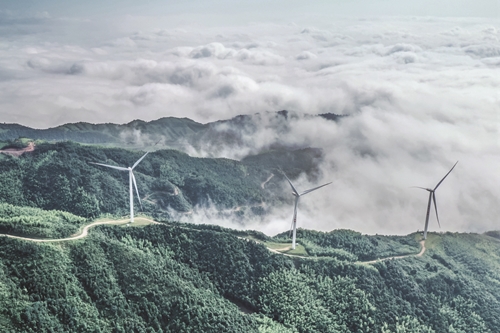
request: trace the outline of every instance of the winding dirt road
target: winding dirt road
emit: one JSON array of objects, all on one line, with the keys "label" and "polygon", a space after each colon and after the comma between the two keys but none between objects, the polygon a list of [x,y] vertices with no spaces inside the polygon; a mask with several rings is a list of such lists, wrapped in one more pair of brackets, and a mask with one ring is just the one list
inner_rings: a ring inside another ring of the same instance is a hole
[{"label": "winding dirt road", "polygon": [[393,256],[385,258],[373,260],[371,261],[362,262],[358,262],[358,263],[363,264],[372,264],[378,262],[387,261],[385,260],[399,259],[406,258],[411,256],[420,257],[425,253],[426,249],[425,244],[425,240],[423,240],[419,242],[421,246],[421,249],[419,253],[415,255],[415,254],[406,255],[398,256]]},{"label": "winding dirt road", "polygon": [[265,185],[274,177],[274,174],[271,174],[261,185],[262,189],[265,189]]},{"label": "winding dirt road", "polygon": [[29,142],[28,146],[24,148],[20,149],[13,148],[3,149],[5,150],[0,150],[0,153],[9,154],[7,155],[17,156],[17,157],[27,152],[31,152],[34,151],[35,147],[35,146],[34,142]]},{"label": "winding dirt road", "polygon": [[[76,234],[76,235],[65,238],[55,239],[40,239],[24,237],[19,236],[15,236],[7,234],[0,234],[0,237],[6,237],[10,238],[36,242],[59,242],[70,241],[85,238],[88,234],[88,230],[94,226],[110,224],[113,225],[120,225],[127,224],[131,219],[124,219],[122,220],[98,221],[85,226],[83,228],[80,233]],[[161,223],[145,218],[139,218],[140,219],[145,220],[154,224],[159,224]]]},{"label": "winding dirt road", "polygon": [[[412,254],[397,256],[393,256],[374,260],[368,261],[362,261],[354,262],[357,264],[372,264],[383,261],[395,259],[401,259],[414,256],[417,257],[421,257],[425,253],[426,249],[425,244],[425,240],[423,240],[418,243],[421,245],[421,251],[417,254]],[[286,256],[310,260],[315,260],[331,258],[332,257],[313,257],[297,255],[289,254],[281,252],[282,251],[286,251],[292,248],[290,247],[292,246],[283,248],[281,251],[275,249],[270,248],[266,246],[269,251],[274,253],[279,254]],[[255,240],[242,237],[237,237],[240,239],[245,239],[248,241],[253,241],[257,243],[261,244],[265,246],[265,244],[261,242]]]},{"label": "winding dirt road", "polygon": [[[111,224],[109,225],[121,225],[129,223],[129,219],[124,219],[121,220],[97,221],[83,227],[80,233],[74,235],[66,238],[54,239],[40,239],[10,235],[8,234],[0,234],[0,237],[6,237],[10,238],[42,243],[43,242],[48,243],[71,241],[84,238],[88,235],[88,230],[94,226]],[[425,240],[420,241],[421,249],[419,253],[399,256],[395,256],[369,261],[358,261],[357,264],[372,264],[388,260],[397,259],[401,259],[413,256],[420,257],[426,252]],[[271,252],[289,257],[311,260],[317,260],[331,257],[309,257],[284,253],[266,246],[267,249]],[[144,220],[149,222],[152,224],[164,224],[147,218],[141,217],[135,220]],[[237,238],[248,241],[253,241],[265,246],[265,244],[255,240],[243,237],[237,237]],[[282,249],[286,251],[286,248]]]}]

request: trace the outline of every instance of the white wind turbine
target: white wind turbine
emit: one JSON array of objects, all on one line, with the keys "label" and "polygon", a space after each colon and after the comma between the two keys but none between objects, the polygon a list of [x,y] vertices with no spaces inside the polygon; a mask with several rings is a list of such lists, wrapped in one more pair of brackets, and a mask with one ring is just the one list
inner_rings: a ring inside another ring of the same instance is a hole
[{"label": "white wind turbine", "polygon": [[428,225],[429,221],[431,204],[431,200],[433,201],[436,214],[437,221],[439,226],[440,227],[435,194],[436,189],[437,189],[444,180],[451,172],[454,168],[458,162],[459,161],[457,161],[450,170],[438,183],[434,188],[434,189],[425,188],[421,187],[413,187],[423,189],[429,192],[429,197],[426,216],[425,224],[424,229],[424,237],[423,235],[424,241],[427,237]]},{"label": "white wind turbine", "polygon": [[142,161],[149,152],[146,152],[140,159],[136,161],[132,167],[124,168],[126,167],[121,167],[110,165],[99,163],[90,162],[90,163],[107,167],[123,171],[128,171],[129,173],[129,182],[130,204],[130,223],[134,222],[134,218],[133,195],[133,187],[134,185],[137,195],[142,210],[142,205],[139,194],[137,186],[135,177],[133,173],[133,169]]},{"label": "white wind turbine", "polygon": [[295,249],[296,245],[296,229],[297,211],[298,203],[301,196],[311,192],[327,185],[331,184],[331,182],[322,185],[305,191],[299,194],[299,193],[295,188],[289,178],[283,172],[283,174],[289,183],[292,189],[292,193],[295,197],[294,209],[294,213],[292,222],[291,229],[290,231],[293,233],[292,240],[292,249]]}]

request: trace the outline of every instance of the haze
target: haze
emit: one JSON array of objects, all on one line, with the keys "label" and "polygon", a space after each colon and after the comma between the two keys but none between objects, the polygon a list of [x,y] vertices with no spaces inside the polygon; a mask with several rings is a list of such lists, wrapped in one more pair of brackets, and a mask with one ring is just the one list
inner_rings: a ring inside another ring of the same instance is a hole
[{"label": "haze", "polygon": [[[327,190],[315,193],[301,202],[298,226],[323,230],[348,228],[367,233],[407,233],[423,228],[427,193],[409,186],[433,186],[456,161],[461,161],[438,191],[437,196],[443,230],[477,232],[499,228],[500,166],[499,117],[500,109],[500,6],[499,1],[372,1],[316,1],[312,4],[298,1],[185,1],[144,1],[139,5],[134,1],[4,1],[0,10],[0,121],[42,128],[78,121],[126,123],[134,119],[152,120],[166,116],[187,117],[202,122],[228,118],[241,114],[283,110],[312,114],[331,112],[350,116],[339,124],[299,118],[291,123],[289,132],[279,136],[280,140],[323,148],[325,155],[320,182],[335,181]],[[246,152],[253,152],[279,137],[262,118],[262,131],[247,140]],[[277,211],[262,229],[270,232],[288,229],[292,213],[291,208]],[[218,156],[240,158],[241,151],[218,151]],[[302,188],[314,187],[304,177],[296,182]],[[440,230],[431,216],[430,231]],[[200,155],[214,153],[208,146]]]}]

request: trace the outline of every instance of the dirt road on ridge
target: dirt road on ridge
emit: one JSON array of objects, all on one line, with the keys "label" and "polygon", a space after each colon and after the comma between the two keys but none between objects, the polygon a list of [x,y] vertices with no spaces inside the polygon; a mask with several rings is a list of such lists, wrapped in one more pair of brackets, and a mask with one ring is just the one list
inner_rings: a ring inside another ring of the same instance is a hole
[{"label": "dirt road on ridge", "polygon": [[[0,237],[5,237],[36,242],[62,242],[75,240],[85,238],[88,234],[88,230],[94,226],[110,224],[111,225],[121,225],[129,223],[130,219],[125,219],[121,220],[97,221],[83,227],[80,233],[66,238],[54,239],[40,239],[10,235],[8,234],[0,234]],[[399,256],[394,256],[368,261],[364,261],[355,262],[358,264],[372,264],[383,261],[394,259],[400,259],[413,256],[420,257],[426,252],[425,240],[420,241],[421,249],[419,253]],[[329,257],[309,257],[284,253],[266,246],[267,249],[271,252],[289,257],[292,257],[310,260],[316,260],[324,258],[331,258]],[[236,236],[237,238],[248,241],[253,241],[261,244],[265,246],[263,243],[248,238]],[[141,217],[140,219],[145,220],[154,224],[164,224],[150,219]]]},{"label": "dirt road on ridge", "polygon": [[363,262],[359,262],[357,263],[366,264],[372,264],[378,262],[394,259],[400,259],[412,256],[419,257],[420,257],[425,253],[426,249],[425,244],[425,240],[423,240],[419,242],[421,246],[421,249],[419,253],[415,255],[415,254],[404,255],[400,256],[394,256],[378,259],[370,261]]},{"label": "dirt road on ridge", "polygon": [[[118,225],[127,224],[131,219],[124,219],[122,220],[100,221],[94,222],[88,225],[84,226],[80,233],[76,235],[65,238],[55,239],[40,239],[25,237],[9,235],[10,234],[0,234],[0,237],[5,237],[24,240],[36,242],[59,242],[70,241],[80,239],[86,237],[88,234],[88,230],[93,227],[99,225],[107,225],[105,224]],[[145,218],[140,218],[148,221],[154,224],[159,224],[161,223]]]},{"label": "dirt road on ridge", "polygon": [[261,184],[261,188],[264,189],[265,189],[265,185],[274,177],[274,174],[272,174]]},{"label": "dirt road on ridge", "polygon": [[0,153],[9,154],[7,155],[17,156],[17,157],[25,153],[26,152],[30,152],[34,151],[35,147],[35,146],[34,142],[29,142],[28,146],[24,148],[20,149],[10,148],[2,150],[0,150]]}]

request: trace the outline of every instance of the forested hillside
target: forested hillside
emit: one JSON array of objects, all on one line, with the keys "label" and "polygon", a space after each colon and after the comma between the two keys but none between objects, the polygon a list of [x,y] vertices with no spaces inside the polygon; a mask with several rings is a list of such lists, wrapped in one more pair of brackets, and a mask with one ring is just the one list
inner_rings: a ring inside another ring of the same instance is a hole
[{"label": "forested hillside", "polygon": [[[261,244],[236,237],[234,231],[218,227],[169,224],[148,226],[142,228],[99,226],[85,239],[53,245],[4,238],[0,238],[0,324],[5,332],[378,332],[497,332],[500,325],[500,244],[498,239],[487,235],[465,234],[429,234],[425,256],[384,261],[374,264],[331,258],[295,258],[272,253]],[[356,235],[343,231],[334,233],[302,234],[319,246],[327,239],[338,239],[328,245],[355,255],[367,242],[384,249],[402,241],[398,238]],[[418,235],[404,237],[416,253]]]},{"label": "forested hillside", "polygon": [[52,128],[46,129],[36,129],[16,124],[0,124],[0,140],[14,140],[21,137],[50,141],[70,141],[93,144],[124,145],[122,146],[140,145],[136,140],[135,134],[142,132],[150,134],[152,138],[161,138],[165,140],[165,143],[178,144],[179,139],[184,138],[188,138],[192,135],[204,129],[205,125],[198,123],[186,118],[178,118],[168,117],[149,122],[138,120],[122,125],[109,123],[103,124],[94,124],[81,122],[66,124]]},{"label": "forested hillside", "polygon": [[[294,150],[271,150],[237,160],[192,157],[176,150],[159,150],[150,153],[134,170],[145,213],[163,223],[152,225],[94,227],[87,238],[56,243],[40,243],[0,236],[0,332],[216,332],[311,333],[316,332],[441,333],[498,332],[500,325],[500,238],[498,230],[483,234],[429,234],[424,255],[416,256],[421,250],[421,235],[393,236],[370,236],[349,230],[322,232],[301,229],[297,230],[298,250],[290,252],[288,232],[270,237],[255,231],[237,231],[216,226],[184,224],[170,220],[172,212],[188,214],[198,207],[214,207],[222,214],[234,214],[243,225],[247,217],[266,213],[266,207],[290,200],[281,193],[285,182],[280,169],[294,178],[304,172],[312,182],[321,174],[317,166],[322,158],[321,149],[305,148]],[[128,215],[128,174],[88,163],[97,162],[129,167],[145,152],[63,142],[55,143],[37,142],[36,149],[17,157],[2,155],[0,162],[0,233],[37,238],[63,238],[75,233],[96,217]]]},{"label": "forested hillside", "polygon": [[[144,212],[157,217],[169,217],[171,212],[184,213],[192,211],[195,206],[213,206],[219,211],[240,216],[247,214],[265,214],[266,204],[285,200],[280,190],[284,180],[279,168],[293,176],[298,176],[301,171],[307,172],[313,180],[317,172],[316,167],[321,158],[321,150],[308,148],[293,151],[272,151],[240,161],[226,159],[196,158],[175,150],[160,150],[150,153],[137,167],[134,171],[142,201]],[[64,211],[87,218],[94,218],[103,214],[122,215],[128,214],[128,173],[91,164],[88,162],[97,162],[127,167],[133,165],[145,152],[85,145],[69,142],[54,143],[38,143],[35,151],[16,157],[2,155],[0,162],[0,203],[41,208],[45,210],[57,210]],[[265,186],[262,185],[270,175],[274,175]],[[135,207],[139,208],[139,203],[137,198]]]},{"label": "forested hillside", "polygon": [[74,233],[86,222],[85,218],[74,215],[70,213],[55,210],[49,211],[38,208],[13,206],[5,203],[0,203],[0,233],[4,233],[12,235],[39,238],[58,238],[65,237]]}]

